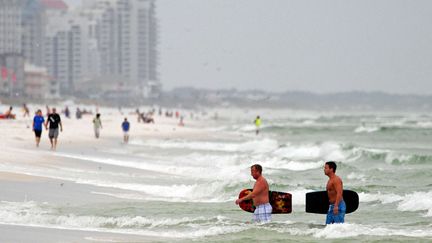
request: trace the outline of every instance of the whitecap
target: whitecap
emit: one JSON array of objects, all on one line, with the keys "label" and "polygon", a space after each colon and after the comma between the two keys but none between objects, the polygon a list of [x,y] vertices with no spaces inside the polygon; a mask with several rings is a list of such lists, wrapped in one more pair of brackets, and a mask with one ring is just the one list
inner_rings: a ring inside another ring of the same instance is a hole
[{"label": "whitecap", "polygon": [[419,237],[432,237],[432,232],[429,230],[421,230],[395,229],[389,228],[373,225],[365,225],[349,223],[342,224],[334,224],[328,225],[324,228],[316,231],[313,236],[317,238],[323,238],[330,239],[339,238],[356,237],[361,235],[374,236],[396,236]]},{"label": "whitecap", "polygon": [[424,216],[428,217],[432,217],[432,191],[428,191],[430,192],[413,192],[415,193],[405,195],[403,199],[398,205],[398,210],[403,211],[427,211],[427,212]]},{"label": "whitecap", "polygon": [[[102,232],[142,235],[169,238],[196,238],[239,232],[248,228],[244,225],[233,225],[227,224],[228,218],[220,215],[208,217],[201,216],[195,217],[183,217],[179,218],[163,217],[129,216],[111,216],[76,215],[71,213],[63,214],[59,214],[60,210],[49,205],[45,204],[39,204],[35,202],[8,202],[2,201],[0,204],[0,224],[13,225],[18,225],[49,228]],[[179,225],[185,227],[185,230],[177,230],[169,227],[175,227]],[[207,222],[207,226],[203,226],[203,222]]]},{"label": "whitecap", "polygon": [[358,180],[364,182],[366,181],[366,176],[364,174],[360,174],[353,172],[351,172],[351,173],[347,175],[347,178],[351,180]]},{"label": "whitecap", "polygon": [[372,133],[380,130],[380,127],[370,127],[361,126],[357,127],[354,131],[356,133]]},{"label": "whitecap", "polygon": [[360,202],[371,202],[378,201],[384,204],[394,203],[395,202],[400,201],[404,198],[402,196],[395,194],[392,193],[388,194],[381,194],[380,192],[375,194],[371,194],[362,192],[360,193],[358,193]]},{"label": "whitecap", "polygon": [[156,139],[141,141],[143,140],[134,140],[130,142],[130,144],[162,148],[175,149],[183,149],[196,150],[209,151],[232,152],[244,152],[263,153],[272,151],[278,147],[278,142],[273,139],[266,138],[258,140],[258,139],[241,143],[225,142],[194,141],[178,140],[154,140]]},{"label": "whitecap", "polygon": [[284,169],[294,171],[302,171],[314,169],[322,167],[324,165],[324,161],[311,162],[293,161],[289,161],[274,159],[270,159],[266,161],[261,164],[267,168],[276,169]]},{"label": "whitecap", "polygon": [[273,154],[282,158],[286,158],[294,160],[310,160],[314,159],[333,160],[338,161],[345,160],[346,156],[340,145],[336,143],[332,142],[328,142],[321,144],[316,144],[294,145],[289,145],[279,148],[273,152]]}]

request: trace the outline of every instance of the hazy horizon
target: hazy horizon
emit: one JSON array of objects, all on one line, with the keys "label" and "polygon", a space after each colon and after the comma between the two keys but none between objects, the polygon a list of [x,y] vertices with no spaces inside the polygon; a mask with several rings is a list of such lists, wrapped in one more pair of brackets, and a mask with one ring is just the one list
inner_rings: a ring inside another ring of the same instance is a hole
[{"label": "hazy horizon", "polygon": [[[156,0],[157,17],[160,23],[160,44],[158,48],[160,53],[160,80],[166,91],[176,87],[190,87],[213,89],[230,89],[247,90],[256,89],[268,91],[302,91],[318,93],[330,93],[350,91],[378,91],[394,94],[432,94],[432,48],[430,44],[432,40],[431,16],[432,2],[424,1],[407,2],[403,1],[295,1],[273,0],[269,1],[247,0],[209,0],[205,1],[191,0]],[[68,3],[76,4],[79,0],[67,0]]]}]

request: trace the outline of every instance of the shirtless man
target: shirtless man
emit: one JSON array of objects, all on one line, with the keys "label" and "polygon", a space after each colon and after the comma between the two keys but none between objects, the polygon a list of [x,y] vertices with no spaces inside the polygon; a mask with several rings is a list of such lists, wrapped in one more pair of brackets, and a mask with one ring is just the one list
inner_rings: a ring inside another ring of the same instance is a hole
[{"label": "shirtless man", "polygon": [[271,222],[271,216],[272,208],[269,202],[269,186],[266,180],[262,175],[262,168],[260,164],[256,164],[251,166],[251,175],[256,181],[256,182],[251,193],[241,198],[236,200],[235,203],[238,204],[243,201],[253,199],[254,204],[256,208],[254,212],[254,222]]},{"label": "shirtless man", "polygon": [[344,223],[344,218],[346,210],[346,206],[343,197],[343,184],[341,178],[335,174],[337,166],[335,162],[330,161],[325,163],[324,170],[324,174],[329,177],[326,188],[330,204],[326,219],[326,224],[340,223]]}]

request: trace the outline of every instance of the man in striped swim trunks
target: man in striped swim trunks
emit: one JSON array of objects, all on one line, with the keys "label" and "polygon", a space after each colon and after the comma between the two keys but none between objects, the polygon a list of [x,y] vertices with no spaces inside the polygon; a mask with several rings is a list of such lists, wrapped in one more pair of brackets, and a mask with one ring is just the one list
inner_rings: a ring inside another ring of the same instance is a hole
[{"label": "man in striped swim trunks", "polygon": [[251,193],[241,198],[236,200],[236,204],[238,204],[242,201],[252,199],[256,208],[254,212],[254,222],[265,223],[271,221],[271,217],[272,207],[269,202],[269,188],[268,184],[266,180],[262,175],[262,165],[256,164],[251,166],[251,173],[252,177],[256,180],[256,182]]}]

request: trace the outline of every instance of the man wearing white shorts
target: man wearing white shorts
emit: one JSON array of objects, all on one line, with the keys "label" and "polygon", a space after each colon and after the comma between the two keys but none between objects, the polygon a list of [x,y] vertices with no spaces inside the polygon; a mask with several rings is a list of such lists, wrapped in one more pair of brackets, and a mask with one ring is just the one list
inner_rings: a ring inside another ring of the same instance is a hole
[{"label": "man wearing white shorts", "polygon": [[262,175],[262,168],[260,164],[256,164],[251,166],[251,173],[252,177],[256,180],[254,187],[251,193],[239,199],[237,199],[235,203],[238,204],[245,200],[253,199],[254,204],[256,208],[254,212],[254,221],[260,223],[266,223],[271,221],[272,207],[269,202],[269,188],[268,184],[266,180]]},{"label": "man wearing white shorts", "polygon": [[269,202],[265,204],[263,204],[256,206],[256,208],[254,212],[254,221],[257,222],[270,222],[271,220],[272,207]]}]

